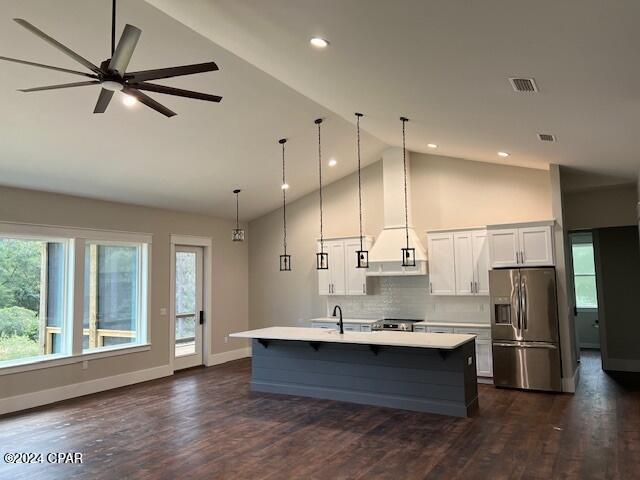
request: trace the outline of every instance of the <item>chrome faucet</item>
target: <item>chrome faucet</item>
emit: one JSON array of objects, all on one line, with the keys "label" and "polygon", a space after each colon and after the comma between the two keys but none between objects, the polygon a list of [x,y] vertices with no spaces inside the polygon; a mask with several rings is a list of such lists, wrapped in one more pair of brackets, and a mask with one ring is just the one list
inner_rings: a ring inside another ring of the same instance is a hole
[{"label": "chrome faucet", "polygon": [[336,324],[339,325],[339,332],[340,334],[344,334],[343,323],[343,317],[342,310],[340,306],[336,305],[334,308],[332,316],[336,318],[336,312],[339,311],[339,322]]}]

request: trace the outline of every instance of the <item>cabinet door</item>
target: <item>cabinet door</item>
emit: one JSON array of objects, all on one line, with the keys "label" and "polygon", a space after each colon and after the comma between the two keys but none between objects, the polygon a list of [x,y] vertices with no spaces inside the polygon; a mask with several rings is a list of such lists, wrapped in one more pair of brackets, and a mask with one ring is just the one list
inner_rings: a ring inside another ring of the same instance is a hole
[{"label": "cabinet door", "polygon": [[518,229],[501,229],[497,230],[488,230],[489,240],[490,259],[492,268],[511,267],[518,266],[519,238],[518,233]]},{"label": "cabinet door", "polygon": [[530,266],[554,266],[554,260],[551,235],[551,227],[545,226],[540,227],[525,227],[519,229],[519,237],[521,265]]},{"label": "cabinet door", "polygon": [[[318,287],[319,295],[331,295],[331,284],[330,269],[327,270],[317,270],[318,276]],[[325,252],[330,251],[326,242],[323,248]],[[316,253],[320,251],[320,244],[318,241],[316,249]]]},{"label": "cabinet door", "polygon": [[361,328],[360,324],[346,323],[343,324],[343,329],[346,333],[347,331],[351,332],[360,332]]},{"label": "cabinet door", "polygon": [[431,295],[455,295],[455,268],[453,233],[440,233],[438,234],[429,234],[428,239],[429,273],[429,290]]},{"label": "cabinet door", "polygon": [[471,231],[454,232],[454,245],[455,289],[457,295],[474,295],[474,283],[475,279],[473,265],[473,252],[472,235]]},{"label": "cabinet door", "polygon": [[[345,242],[345,248],[344,252],[345,257],[346,277],[346,295],[366,295],[366,268],[357,268],[357,251],[360,250],[360,244],[359,239],[356,240],[349,240]],[[363,245],[366,250],[367,246]]]},{"label": "cabinet door", "polygon": [[331,295],[346,295],[346,275],[345,254],[344,241],[333,241],[328,243],[330,280],[331,284]]},{"label": "cabinet door", "polygon": [[477,375],[484,377],[493,377],[493,364],[491,346],[491,341],[476,339],[476,357]]},{"label": "cabinet door", "polygon": [[427,327],[424,325],[414,325],[413,328],[413,332],[422,333],[426,333],[427,331]]},{"label": "cabinet door", "polygon": [[434,327],[428,326],[426,330],[427,330],[427,333],[445,333],[449,334],[454,333],[454,329],[450,327]]},{"label": "cabinet door", "polygon": [[312,322],[311,326],[313,327],[311,328],[330,329],[337,330],[339,327],[335,324],[337,323],[319,322]]},{"label": "cabinet door", "polygon": [[480,230],[472,232],[472,245],[475,292],[476,295],[489,295],[489,255],[487,237],[487,232],[483,230]]}]

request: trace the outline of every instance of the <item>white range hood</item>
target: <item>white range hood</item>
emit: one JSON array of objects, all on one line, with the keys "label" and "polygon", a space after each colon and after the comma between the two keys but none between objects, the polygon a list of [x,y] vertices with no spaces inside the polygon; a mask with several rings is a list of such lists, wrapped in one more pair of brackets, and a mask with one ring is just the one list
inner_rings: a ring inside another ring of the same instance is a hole
[{"label": "white range hood", "polygon": [[383,181],[384,203],[384,228],[377,238],[369,254],[369,261],[370,267],[367,275],[386,275],[390,276],[401,275],[426,275],[426,267],[427,257],[422,243],[412,226],[412,211],[410,189],[410,161],[409,152],[407,152],[407,177],[408,199],[407,211],[409,228],[408,232],[410,248],[415,248],[416,267],[402,267],[402,248],[406,247],[405,210],[403,153],[402,148],[389,148],[383,154]]}]

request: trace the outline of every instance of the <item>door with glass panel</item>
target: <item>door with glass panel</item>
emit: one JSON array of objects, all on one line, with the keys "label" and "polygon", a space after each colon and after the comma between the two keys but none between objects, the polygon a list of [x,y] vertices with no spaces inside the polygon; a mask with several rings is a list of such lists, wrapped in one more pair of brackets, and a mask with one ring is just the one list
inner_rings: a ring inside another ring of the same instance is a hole
[{"label": "door with glass panel", "polygon": [[203,300],[203,248],[197,247],[177,246],[175,254],[175,323],[174,366],[175,370],[197,366],[203,364],[203,325],[204,321]]}]

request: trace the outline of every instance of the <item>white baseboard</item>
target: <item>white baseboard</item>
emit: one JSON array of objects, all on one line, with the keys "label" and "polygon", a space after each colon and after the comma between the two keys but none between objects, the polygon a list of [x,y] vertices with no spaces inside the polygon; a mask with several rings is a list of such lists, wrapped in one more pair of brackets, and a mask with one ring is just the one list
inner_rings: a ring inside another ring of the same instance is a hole
[{"label": "white baseboard", "polygon": [[234,350],[210,355],[208,361],[207,365],[210,366],[222,364],[227,362],[244,358],[251,357],[251,347],[242,348]]},{"label": "white baseboard", "polygon": [[580,366],[578,363],[572,377],[562,377],[562,391],[566,393],[575,393],[577,386],[579,382],[580,374]]},{"label": "white baseboard", "polygon": [[607,359],[604,359],[604,363],[603,368],[606,370],[628,372],[640,372],[640,360],[636,359],[624,359],[611,358]]},{"label": "white baseboard", "polygon": [[127,373],[68,385],[0,399],[0,415],[44,405],[68,399],[108,390],[172,375],[173,373],[168,364],[157,367]]}]

